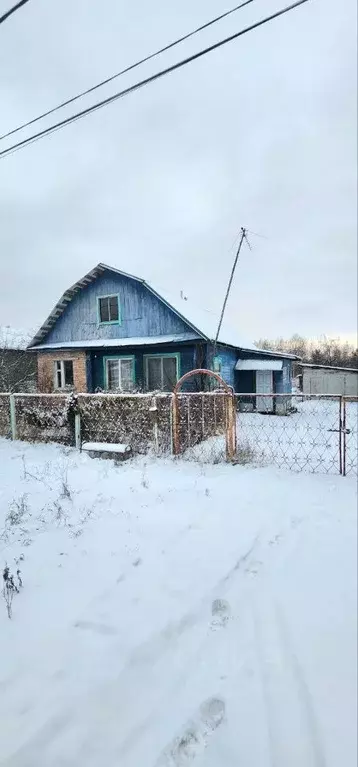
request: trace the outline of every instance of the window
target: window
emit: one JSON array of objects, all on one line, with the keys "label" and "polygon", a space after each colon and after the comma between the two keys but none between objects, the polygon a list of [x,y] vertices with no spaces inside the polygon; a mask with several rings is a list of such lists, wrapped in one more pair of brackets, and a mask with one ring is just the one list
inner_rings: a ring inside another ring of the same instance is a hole
[{"label": "window", "polygon": [[105,386],[107,390],[116,391],[116,390],[131,391],[134,386],[134,357],[118,358],[115,357],[111,358],[105,358]]},{"label": "window", "polygon": [[98,297],[98,320],[99,324],[120,324],[119,309],[119,300],[118,295],[111,295],[111,296]]},{"label": "window", "polygon": [[63,389],[70,386],[73,386],[74,382],[73,367],[73,360],[61,360],[54,363],[55,371],[55,389]]},{"label": "window", "polygon": [[178,379],[178,373],[179,355],[167,355],[163,356],[157,355],[146,355],[145,360],[146,386],[149,391],[161,390],[165,391],[169,391],[173,389]]}]

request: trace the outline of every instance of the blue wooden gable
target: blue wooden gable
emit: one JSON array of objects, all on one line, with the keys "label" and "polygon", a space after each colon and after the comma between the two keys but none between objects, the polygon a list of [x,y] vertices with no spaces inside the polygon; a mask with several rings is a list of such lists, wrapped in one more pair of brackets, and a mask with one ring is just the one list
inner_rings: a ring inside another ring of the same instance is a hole
[{"label": "blue wooden gable", "polygon": [[[86,391],[92,391],[98,388],[113,388],[122,386],[121,375],[123,356],[131,360],[131,373],[124,387],[145,389],[168,386],[168,375],[164,377],[164,357],[176,359],[174,378],[199,367],[215,369],[217,364],[224,380],[237,391],[247,393],[256,391],[256,367],[236,371],[236,363],[240,358],[269,359],[276,356],[283,359],[282,370],[275,369],[271,384],[275,393],[287,393],[291,391],[292,360],[279,353],[258,349],[253,345],[244,345],[234,333],[225,332],[223,342],[220,335],[214,352],[213,340],[217,331],[217,317],[210,312],[198,308],[195,304],[190,307],[185,296],[178,305],[173,294],[160,295],[144,280],[100,263],[64,293],[49,316],[36,334],[29,347],[43,354],[51,354],[57,348],[71,355],[70,349],[80,349],[86,366]],[[112,385],[108,371],[117,368],[118,382]],[[149,358],[154,355],[162,360],[159,364],[149,364]],[[189,389],[197,383],[193,380],[186,384]],[[157,373],[149,373],[149,368]]]},{"label": "blue wooden gable", "polygon": [[[105,271],[93,281],[76,293],[47,334],[41,339],[43,343],[48,344],[75,341],[84,341],[102,339],[133,338],[174,334],[191,333],[193,339],[201,337],[169,307],[152,293],[148,289],[141,281],[109,271]],[[98,317],[98,299],[107,295],[118,295],[119,300],[120,320],[119,324],[99,324]]]}]

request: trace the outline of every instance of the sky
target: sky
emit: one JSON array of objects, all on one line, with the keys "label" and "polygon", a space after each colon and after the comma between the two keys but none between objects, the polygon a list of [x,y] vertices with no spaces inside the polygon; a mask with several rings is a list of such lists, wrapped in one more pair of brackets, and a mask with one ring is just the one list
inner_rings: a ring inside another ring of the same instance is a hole
[{"label": "sky", "polygon": [[[248,339],[288,337],[296,332],[313,338],[324,334],[353,340],[357,330],[357,277],[356,232],[357,189],[356,0],[313,0],[166,77],[16,153],[0,159],[0,324],[35,330],[42,323],[64,290],[100,261],[147,279],[160,293],[160,287],[178,296],[181,290],[203,308],[220,311],[241,226],[248,227],[251,249],[243,245],[227,308],[227,319]],[[231,7],[230,0],[183,0],[179,3],[112,0],[32,0],[0,26],[0,130],[1,134],[146,55]],[[53,116],[60,119],[139,80],[283,7],[287,0],[256,0],[252,4],[181,45]],[[0,0],[1,13],[14,3],[10,0]],[[49,117],[38,127],[46,127],[53,121]],[[12,138],[19,139],[29,135],[29,130]],[[0,147],[11,145],[7,138]]]}]

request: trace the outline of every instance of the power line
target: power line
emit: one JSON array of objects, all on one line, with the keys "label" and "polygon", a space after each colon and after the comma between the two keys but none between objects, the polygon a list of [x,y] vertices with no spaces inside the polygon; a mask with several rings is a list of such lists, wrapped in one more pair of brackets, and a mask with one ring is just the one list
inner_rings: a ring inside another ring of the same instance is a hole
[{"label": "power line", "polygon": [[69,124],[86,116],[119,99],[128,95],[138,89],[192,62],[232,41],[265,24],[308,2],[310,0],[297,0],[294,3],[257,22],[222,40],[164,69],[149,77],[144,79],[125,89],[59,122],[15,144],[0,152],[0,158],[20,149],[64,127]]},{"label": "power line", "polygon": [[130,65],[113,75],[108,77],[91,87],[64,101],[40,115],[0,136],[0,141],[52,114],[57,111],[109,83],[117,78],[147,62],[190,38],[223,19],[233,14],[244,7],[255,1],[253,0],[246,0],[238,5],[205,23],[192,31],[152,53],[131,65]]},{"label": "power line", "polygon": [[30,0],[20,0],[16,5],[11,8],[0,17],[0,24],[4,22],[7,18],[18,10]]}]

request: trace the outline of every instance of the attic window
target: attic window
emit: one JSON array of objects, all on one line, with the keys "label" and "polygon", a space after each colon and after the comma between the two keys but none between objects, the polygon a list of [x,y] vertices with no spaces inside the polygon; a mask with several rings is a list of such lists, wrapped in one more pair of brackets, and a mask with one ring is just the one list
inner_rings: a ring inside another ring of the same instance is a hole
[{"label": "attic window", "polygon": [[99,324],[119,324],[120,321],[119,316],[119,300],[118,295],[109,295],[109,296],[98,297],[98,320]]}]

